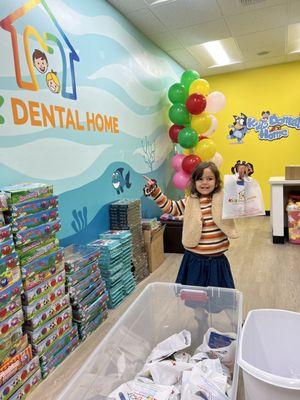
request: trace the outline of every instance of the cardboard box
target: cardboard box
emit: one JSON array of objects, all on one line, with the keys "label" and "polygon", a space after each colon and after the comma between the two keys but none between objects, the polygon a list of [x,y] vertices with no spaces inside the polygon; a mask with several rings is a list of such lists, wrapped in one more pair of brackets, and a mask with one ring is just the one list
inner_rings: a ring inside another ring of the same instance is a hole
[{"label": "cardboard box", "polygon": [[285,179],[288,180],[300,180],[300,165],[290,165],[285,167]]},{"label": "cardboard box", "polygon": [[148,259],[149,271],[152,272],[154,271],[164,262],[165,258],[164,254],[163,237],[165,227],[161,225],[161,227],[155,230],[143,230],[143,232],[145,243]]}]

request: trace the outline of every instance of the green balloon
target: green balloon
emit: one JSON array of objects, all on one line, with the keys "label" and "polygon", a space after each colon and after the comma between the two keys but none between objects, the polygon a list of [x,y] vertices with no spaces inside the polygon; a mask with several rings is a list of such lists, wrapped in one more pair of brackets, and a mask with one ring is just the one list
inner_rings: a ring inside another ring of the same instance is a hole
[{"label": "green balloon", "polygon": [[189,122],[189,113],[186,108],[184,104],[178,103],[172,105],[169,111],[169,117],[172,122],[177,125],[184,125]]},{"label": "green balloon", "polygon": [[197,144],[198,140],[198,136],[195,130],[191,128],[185,127],[179,132],[178,139],[179,144],[184,148],[191,148],[195,146]]},{"label": "green balloon", "polygon": [[173,103],[185,103],[187,98],[187,93],[185,88],[182,84],[178,83],[175,83],[169,88],[168,95],[169,100]]},{"label": "green balloon", "polygon": [[186,91],[188,91],[191,83],[196,79],[199,79],[200,77],[199,73],[197,71],[193,70],[188,70],[184,72],[181,77],[181,84],[185,87]]}]

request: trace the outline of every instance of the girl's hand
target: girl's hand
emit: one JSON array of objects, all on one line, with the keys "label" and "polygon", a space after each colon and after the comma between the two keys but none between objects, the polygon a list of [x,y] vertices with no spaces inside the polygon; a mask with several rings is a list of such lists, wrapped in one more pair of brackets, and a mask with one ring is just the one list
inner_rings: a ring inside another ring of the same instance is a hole
[{"label": "girl's hand", "polygon": [[147,182],[143,189],[144,193],[145,196],[149,196],[153,190],[157,187],[157,183],[155,179],[151,179],[148,177],[144,175],[143,176],[144,178]]}]

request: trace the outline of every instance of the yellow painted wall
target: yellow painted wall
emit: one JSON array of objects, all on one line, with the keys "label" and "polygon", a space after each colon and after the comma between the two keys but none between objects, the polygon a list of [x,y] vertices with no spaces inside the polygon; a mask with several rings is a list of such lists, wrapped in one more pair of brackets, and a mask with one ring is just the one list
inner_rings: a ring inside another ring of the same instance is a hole
[{"label": "yellow painted wall", "polygon": [[217,145],[217,151],[223,156],[224,160],[221,170],[222,173],[230,173],[230,168],[239,159],[249,161],[254,164],[255,172],[253,176],[261,185],[265,201],[266,210],[270,210],[270,190],[268,180],[270,176],[284,176],[285,170],[285,165],[300,165],[300,130],[289,128],[289,136],[278,140],[268,141],[259,139],[258,134],[253,130],[248,131],[242,144],[236,144],[236,140],[228,140],[229,126],[234,122],[233,115],[238,115],[242,112],[248,116],[252,116],[260,119],[262,110],[270,110],[270,114],[300,116],[300,62],[293,62],[284,64],[207,77],[211,91],[222,91],[226,97],[226,108],[216,115],[218,122],[217,131],[211,136]]}]

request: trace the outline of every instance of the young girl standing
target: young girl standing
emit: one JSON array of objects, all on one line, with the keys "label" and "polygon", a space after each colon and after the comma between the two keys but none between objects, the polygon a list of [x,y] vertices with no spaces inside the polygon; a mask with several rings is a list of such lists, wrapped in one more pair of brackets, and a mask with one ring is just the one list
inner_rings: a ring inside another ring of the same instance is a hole
[{"label": "young girl standing", "polygon": [[222,212],[223,196],[222,183],[219,171],[215,164],[211,162],[202,162],[197,166],[192,174],[190,181],[190,195],[186,198],[176,201],[168,199],[157,185],[155,181],[149,179],[144,189],[144,193],[151,196],[164,213],[172,214],[174,216],[179,216],[184,215],[183,226],[182,241],[185,251],[176,281],[176,282],[184,285],[203,286],[205,287],[210,286],[230,288],[234,288],[234,283],[229,263],[227,258],[224,253],[229,249],[229,239],[233,239],[238,237],[235,227],[234,220],[222,220]]}]

